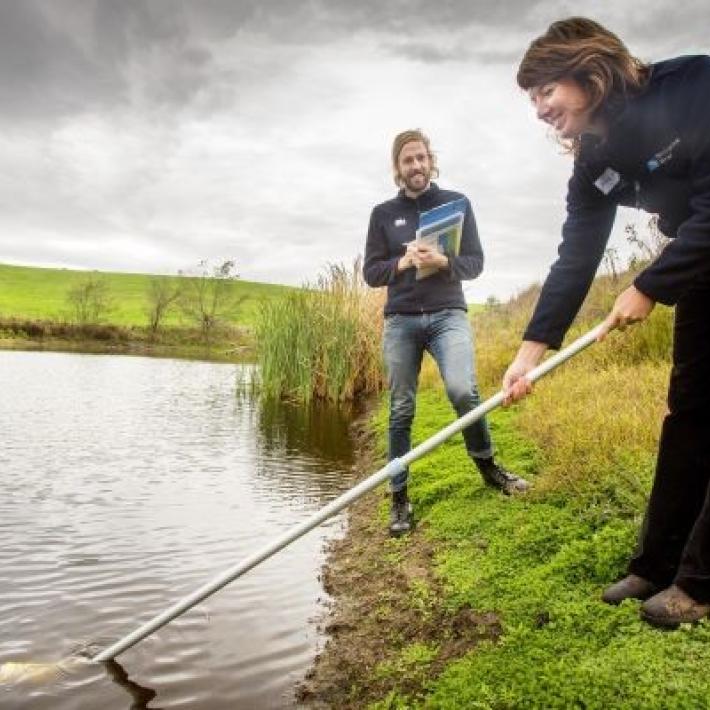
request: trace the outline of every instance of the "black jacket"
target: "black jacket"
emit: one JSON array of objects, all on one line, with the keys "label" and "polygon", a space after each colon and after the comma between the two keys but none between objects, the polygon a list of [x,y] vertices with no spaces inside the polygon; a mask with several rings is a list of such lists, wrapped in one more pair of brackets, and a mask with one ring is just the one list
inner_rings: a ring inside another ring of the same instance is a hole
[{"label": "black jacket", "polygon": [[432,312],[446,308],[467,308],[460,280],[473,279],[481,273],[483,266],[483,255],[470,202],[466,199],[467,207],[463,225],[459,255],[449,257],[449,268],[424,279],[416,280],[416,269],[412,268],[397,273],[396,264],[406,251],[406,243],[414,240],[420,213],[465,196],[460,193],[441,189],[433,182],[428,189],[416,199],[411,199],[401,190],[395,198],[375,206],[371,215],[366,244],[363,270],[365,281],[372,287],[387,286],[387,299],[384,314]]},{"label": "black jacket", "polygon": [[545,282],[535,311],[523,338],[559,347],[566,331],[579,309],[599,265],[614,221],[617,205],[634,206],[659,215],[659,226],[662,232],[673,239],[657,259],[636,278],[635,287],[655,301],[671,305],[698,279],[710,276],[710,57],[702,55],[672,59],[653,65],[648,87],[641,95],[630,100],[621,114],[612,122],[605,143],[585,135],[568,187],[567,212],[557,259]]}]

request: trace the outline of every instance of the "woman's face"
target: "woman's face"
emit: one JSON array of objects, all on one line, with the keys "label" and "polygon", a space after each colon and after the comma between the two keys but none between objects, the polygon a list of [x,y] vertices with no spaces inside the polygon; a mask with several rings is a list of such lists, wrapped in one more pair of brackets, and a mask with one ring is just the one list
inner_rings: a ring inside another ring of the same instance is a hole
[{"label": "woman's face", "polygon": [[571,78],[564,78],[532,88],[529,93],[539,119],[551,125],[556,131],[559,137],[569,139],[578,137],[584,133],[599,133],[598,127],[592,120],[589,97],[586,92],[577,81]]}]

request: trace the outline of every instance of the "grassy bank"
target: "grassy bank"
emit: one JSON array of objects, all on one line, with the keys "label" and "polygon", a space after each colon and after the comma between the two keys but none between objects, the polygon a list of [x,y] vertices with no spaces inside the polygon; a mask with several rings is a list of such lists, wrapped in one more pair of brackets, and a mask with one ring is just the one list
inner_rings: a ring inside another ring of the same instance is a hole
[{"label": "grassy bank", "polygon": [[[257,283],[233,279],[224,282],[223,305],[219,314],[219,323],[210,334],[209,347],[206,352],[206,339],[194,314],[189,314],[174,300],[166,310],[158,329],[149,326],[154,284],[159,284],[168,294],[181,285],[201,283],[198,277],[80,271],[0,265],[0,347],[68,349],[204,356],[228,358],[253,345],[253,331],[256,315],[264,303],[280,298],[293,289],[285,286]],[[75,304],[70,301],[70,292],[90,279],[102,284],[105,306],[96,322],[77,322]]]},{"label": "grassy bank", "polygon": [[[705,672],[710,662],[710,622],[668,633],[653,629],[638,619],[638,602],[627,602],[614,609],[598,599],[603,588],[622,573],[636,538],[652,476],[656,446],[665,403],[672,313],[658,307],[649,321],[594,346],[536,386],[535,394],[520,405],[493,413],[490,420],[500,460],[535,483],[534,492],[523,498],[505,498],[483,486],[464,452],[460,435],[412,467],[411,494],[419,523],[413,534],[397,541],[385,538],[387,500],[382,492],[354,513],[355,531],[368,539],[347,540],[335,551],[328,576],[336,598],[331,639],[303,694],[315,706],[397,708],[710,708],[710,683]],[[506,305],[493,307],[476,317],[478,368],[485,395],[493,394],[514,351],[537,294],[532,289]],[[424,373],[413,437],[419,443],[452,420],[451,410],[430,363]],[[633,275],[632,271],[622,277],[598,279],[570,338],[593,326]],[[380,462],[384,454],[386,415],[384,402],[374,425]],[[339,668],[341,690],[333,680]],[[471,622],[461,629],[462,617]]]}]

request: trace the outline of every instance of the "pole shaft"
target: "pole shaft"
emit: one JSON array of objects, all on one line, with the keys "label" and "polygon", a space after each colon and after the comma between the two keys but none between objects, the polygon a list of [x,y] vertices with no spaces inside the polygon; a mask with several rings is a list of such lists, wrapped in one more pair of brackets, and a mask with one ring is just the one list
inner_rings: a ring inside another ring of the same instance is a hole
[{"label": "pole shaft", "polygon": [[[131,633],[93,657],[92,661],[103,662],[112,659],[244,574],[352,503],[377,486],[401,472],[411,463],[426,455],[448,439],[502,404],[505,396],[503,390],[499,392],[401,457],[391,461],[385,466],[322,508],[303,522],[291,528],[257,552],[227,570],[150,620]],[[601,326],[597,327],[584,335],[528,373],[527,378],[533,383],[590,345],[595,341]]]}]

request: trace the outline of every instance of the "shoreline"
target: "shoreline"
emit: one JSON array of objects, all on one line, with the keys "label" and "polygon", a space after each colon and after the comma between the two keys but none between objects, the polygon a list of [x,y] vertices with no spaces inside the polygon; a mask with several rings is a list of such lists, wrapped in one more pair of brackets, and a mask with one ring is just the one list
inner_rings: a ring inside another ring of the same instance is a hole
[{"label": "shoreline", "polygon": [[44,338],[40,339],[0,337],[0,351],[54,352],[100,354],[117,354],[131,356],[201,360],[212,362],[235,363],[253,363],[255,359],[255,349],[252,343],[235,344],[231,341],[220,341],[208,346],[200,343],[172,343],[160,342],[152,343],[135,340],[108,341],[93,339],[76,339]]},{"label": "shoreline", "polygon": [[[420,522],[409,535],[394,539],[388,535],[389,488],[384,484],[350,506],[345,535],[329,543],[322,571],[323,587],[330,598],[317,625],[325,640],[306,676],[296,687],[296,706],[320,710],[326,708],[360,708],[385,700],[395,694],[421,698],[432,679],[438,676],[450,662],[462,657],[482,642],[496,642],[502,631],[498,616],[490,611],[479,613],[466,604],[450,610],[439,603],[443,597],[442,581],[435,573],[436,544],[427,533],[428,523]],[[377,411],[371,411],[357,424],[358,466],[366,477],[382,465],[372,424]]]}]

